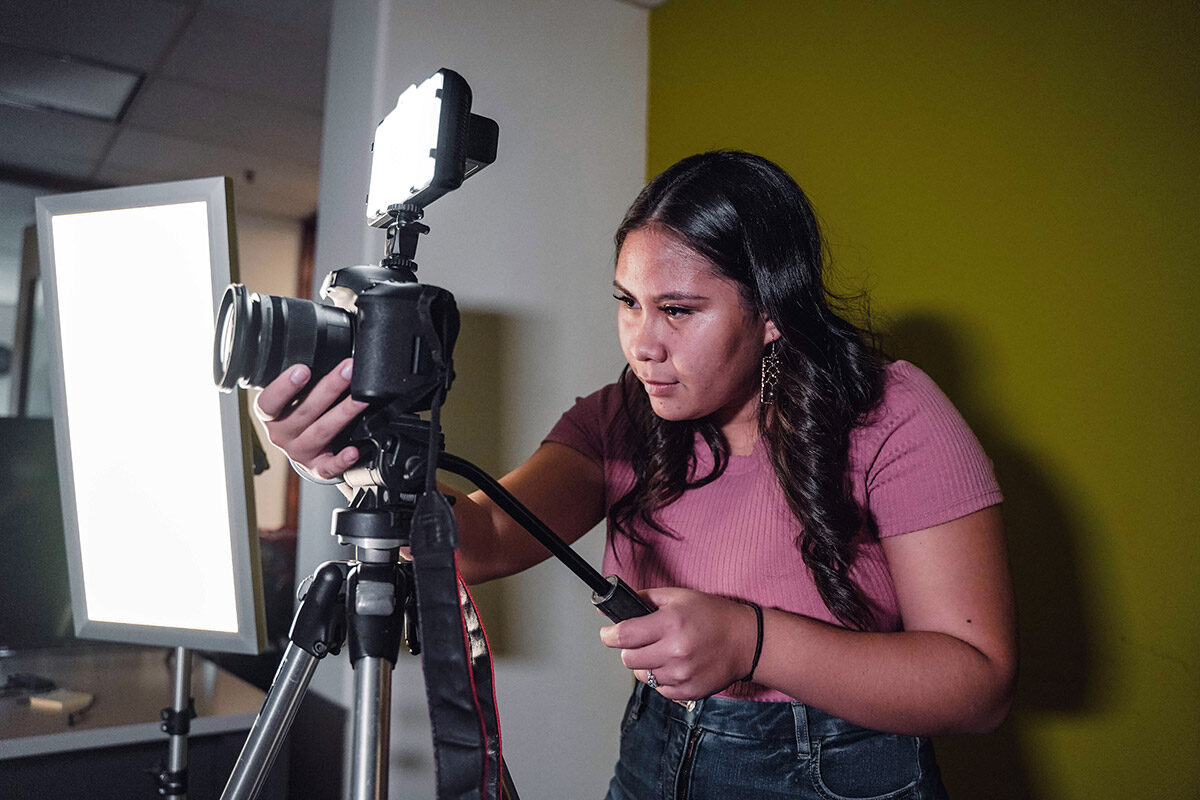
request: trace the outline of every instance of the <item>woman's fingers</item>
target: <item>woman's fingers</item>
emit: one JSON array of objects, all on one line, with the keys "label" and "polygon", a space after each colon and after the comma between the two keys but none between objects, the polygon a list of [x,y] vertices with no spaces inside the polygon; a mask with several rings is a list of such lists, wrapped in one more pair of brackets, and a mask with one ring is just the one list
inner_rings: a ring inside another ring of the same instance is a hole
[{"label": "woman's fingers", "polygon": [[[337,478],[343,474],[345,470],[354,464],[358,458],[358,450],[353,447],[346,447],[336,454],[330,453],[323,453],[309,459],[305,469],[315,477],[325,480]],[[304,463],[296,459],[298,463]]]},{"label": "woman's fingers", "polygon": [[[293,446],[296,451],[292,456],[297,461],[324,453],[332,439],[369,406],[348,396],[313,418],[311,410],[303,408],[308,400],[298,406],[292,414],[296,419],[289,419],[289,425],[296,433],[293,439]],[[317,398],[316,408],[323,404],[323,399]]]},{"label": "woman's fingers", "polygon": [[328,450],[329,443],[369,405],[355,400],[348,395],[352,371],[352,359],[344,360],[328,374],[323,376],[297,401],[297,395],[311,383],[311,371],[306,365],[294,365],[286,370],[262,390],[256,402],[256,413],[264,422],[270,441],[286,453],[290,459],[320,478],[335,478],[358,459],[357,448],[345,447],[334,453]]},{"label": "woman's fingers", "polygon": [[311,376],[311,370],[303,364],[297,364],[284,371],[261,391],[255,404],[256,415],[265,423],[274,421],[283,411],[292,399],[309,380]]},{"label": "woman's fingers", "polygon": [[660,635],[657,627],[644,617],[637,617],[618,623],[602,627],[600,631],[601,642],[606,646],[612,648],[630,649],[642,647],[658,639]]},{"label": "woman's fingers", "polygon": [[646,671],[653,672],[658,687],[666,687],[665,695],[675,700],[705,696],[719,691],[746,674],[755,641],[755,614],[749,606],[726,598],[679,588],[646,590],[643,594],[657,609],[654,613],[602,628],[601,639],[606,646],[621,649],[622,663],[640,679],[647,683]]},{"label": "woman's fingers", "polygon": [[[322,376],[294,408],[290,407],[290,399],[284,401],[283,408],[275,413],[276,422],[285,423],[282,427],[292,431],[299,431],[307,429],[332,407],[349,389],[352,371],[352,359],[345,359],[326,375]],[[296,378],[289,377],[289,384],[295,383]],[[268,388],[276,387],[277,379]],[[271,400],[273,404],[278,401],[272,395]],[[308,369],[301,366],[293,369]],[[264,412],[272,408],[263,407]],[[290,376],[291,370],[286,373]]]},{"label": "woman's fingers", "polygon": [[663,665],[669,657],[663,642],[664,630],[659,620],[653,618],[653,614],[628,620],[601,628],[600,634],[602,643],[608,647],[621,650],[622,663],[635,672]]}]

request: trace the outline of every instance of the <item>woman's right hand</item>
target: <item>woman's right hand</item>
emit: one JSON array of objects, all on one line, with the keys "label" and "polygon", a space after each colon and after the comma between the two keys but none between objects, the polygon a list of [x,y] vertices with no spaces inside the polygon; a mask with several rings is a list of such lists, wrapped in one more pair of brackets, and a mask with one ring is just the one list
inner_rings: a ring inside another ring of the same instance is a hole
[{"label": "woman's right hand", "polygon": [[368,408],[368,404],[353,399],[348,393],[352,371],[352,358],[347,358],[319,380],[299,403],[293,403],[293,399],[312,380],[311,369],[301,364],[290,366],[262,390],[255,404],[255,413],[264,424],[269,441],[285,453],[292,462],[319,479],[336,479],[360,457],[357,448],[349,445],[333,453],[329,444],[351,421]]}]

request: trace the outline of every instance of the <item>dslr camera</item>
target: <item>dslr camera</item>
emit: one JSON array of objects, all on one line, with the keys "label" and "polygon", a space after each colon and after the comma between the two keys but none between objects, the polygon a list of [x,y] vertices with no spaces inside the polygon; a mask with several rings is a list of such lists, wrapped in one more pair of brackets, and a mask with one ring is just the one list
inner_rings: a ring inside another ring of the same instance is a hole
[{"label": "dslr camera", "polygon": [[462,76],[443,68],[425,80],[406,89],[376,130],[367,203],[368,224],[387,229],[386,254],[378,266],[354,266],[331,271],[319,291],[325,303],[251,292],[238,283],[228,286],[219,305],[214,342],[214,380],[223,391],[267,385],[293,363],[309,365],[314,376],[324,375],[343,359],[352,355],[354,364],[350,395],[397,414],[427,411],[447,392],[453,379],[452,354],[460,320],[453,296],[443,288],[417,283],[413,258],[419,235],[429,230],[420,221],[425,207],[495,160],[499,128],[493,120],[471,113],[471,91]]}]

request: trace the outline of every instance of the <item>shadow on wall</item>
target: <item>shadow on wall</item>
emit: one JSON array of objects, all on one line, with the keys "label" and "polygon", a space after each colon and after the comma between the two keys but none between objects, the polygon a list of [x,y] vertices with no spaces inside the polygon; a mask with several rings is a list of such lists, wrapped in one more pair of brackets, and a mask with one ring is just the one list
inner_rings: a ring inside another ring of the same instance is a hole
[{"label": "shadow on wall", "polygon": [[891,321],[884,337],[885,348],[892,357],[913,361],[933,378],[963,414],[993,462],[1005,496],[1004,517],[1018,610],[1020,663],[1016,703],[1008,721],[995,733],[983,736],[944,737],[937,742],[939,758],[950,796],[988,800],[1031,800],[1045,797],[1044,788],[1033,785],[1031,765],[1037,758],[1023,733],[1024,725],[1038,714],[1083,715],[1096,711],[1102,704],[1104,675],[1096,650],[1094,633],[1102,623],[1092,587],[1085,584],[1082,577],[1088,531],[1082,523],[1086,517],[1072,510],[1049,466],[1020,445],[1020,433],[1007,426],[991,400],[980,391],[977,375],[988,367],[982,364],[962,326],[932,314],[914,314]]},{"label": "shadow on wall", "polygon": [[[500,313],[477,310],[460,309],[461,327],[453,353],[455,377],[442,410],[441,421],[446,451],[466,459],[496,479],[501,477],[504,464],[507,382],[511,370],[513,335],[511,319]],[[517,602],[511,581],[493,581],[487,584],[472,587],[471,592],[487,631],[489,642],[494,658],[519,655],[525,648],[521,627],[517,621]],[[439,479],[464,492],[474,491],[476,487],[466,480],[447,472],[440,472]]]}]

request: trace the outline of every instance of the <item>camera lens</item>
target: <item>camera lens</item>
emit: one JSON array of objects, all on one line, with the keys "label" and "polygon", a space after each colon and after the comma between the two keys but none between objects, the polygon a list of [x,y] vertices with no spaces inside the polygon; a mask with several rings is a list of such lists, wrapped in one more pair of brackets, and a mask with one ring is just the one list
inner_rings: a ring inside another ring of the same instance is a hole
[{"label": "camera lens", "polygon": [[214,380],[223,391],[230,391],[237,387],[262,387],[269,383],[286,368],[299,363],[309,366],[316,377],[322,376],[353,352],[353,316],[345,310],[303,299],[282,297],[249,292],[241,284],[231,284],[226,290],[219,307],[214,342]]}]

